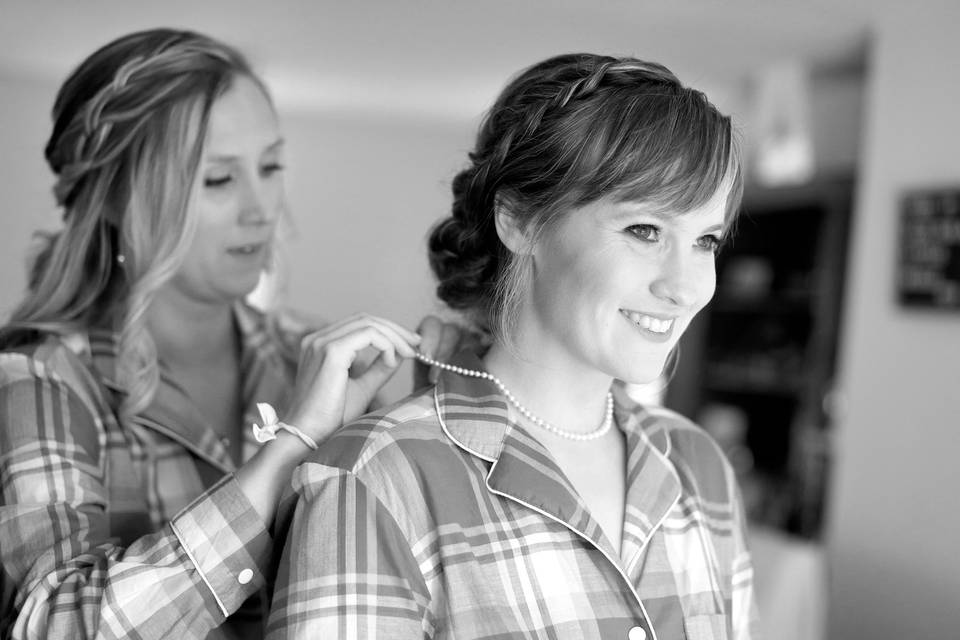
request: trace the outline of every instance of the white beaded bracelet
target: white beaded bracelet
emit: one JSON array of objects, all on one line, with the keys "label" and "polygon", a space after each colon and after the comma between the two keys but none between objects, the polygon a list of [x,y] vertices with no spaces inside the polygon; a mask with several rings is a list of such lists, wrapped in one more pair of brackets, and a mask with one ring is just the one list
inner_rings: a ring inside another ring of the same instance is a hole
[{"label": "white beaded bracelet", "polygon": [[257,407],[263,424],[262,426],[255,423],[252,426],[254,437],[257,442],[263,443],[276,439],[278,430],[283,430],[288,432],[299,438],[304,444],[312,450],[316,450],[318,447],[317,443],[309,436],[294,426],[279,421],[275,410],[269,403],[257,403]]}]

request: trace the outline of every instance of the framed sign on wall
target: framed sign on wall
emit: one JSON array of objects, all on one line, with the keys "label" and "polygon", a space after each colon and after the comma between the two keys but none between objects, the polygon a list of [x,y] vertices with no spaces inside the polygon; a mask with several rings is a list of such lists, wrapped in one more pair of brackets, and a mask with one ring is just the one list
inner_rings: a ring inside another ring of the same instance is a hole
[{"label": "framed sign on wall", "polygon": [[905,193],[901,202],[901,220],[900,247],[897,280],[899,302],[906,306],[960,310],[960,187],[938,189],[916,190]]}]

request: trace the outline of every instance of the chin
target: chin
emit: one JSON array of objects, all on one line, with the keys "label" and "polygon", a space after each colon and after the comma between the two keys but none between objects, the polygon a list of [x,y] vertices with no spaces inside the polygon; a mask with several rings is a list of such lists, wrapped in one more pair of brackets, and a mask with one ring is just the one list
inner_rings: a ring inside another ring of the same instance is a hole
[{"label": "chin", "polygon": [[219,289],[220,297],[226,301],[234,302],[245,298],[256,289],[258,281],[255,280],[251,282],[243,282],[235,281],[223,284]]},{"label": "chin", "polygon": [[643,374],[624,376],[616,376],[616,379],[628,384],[635,385],[645,385],[653,383],[660,379],[663,372],[664,371],[660,370],[653,374]]},{"label": "chin", "polygon": [[614,375],[615,378],[629,384],[643,385],[655,382],[661,378],[667,367],[667,358],[652,358],[648,355],[644,357],[640,357],[630,362],[620,362],[618,367],[615,368]]}]

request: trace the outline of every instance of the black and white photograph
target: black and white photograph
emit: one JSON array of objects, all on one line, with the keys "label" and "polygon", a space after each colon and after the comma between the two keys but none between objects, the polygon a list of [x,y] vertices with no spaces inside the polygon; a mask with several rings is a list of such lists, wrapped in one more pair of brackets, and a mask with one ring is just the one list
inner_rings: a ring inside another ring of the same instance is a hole
[{"label": "black and white photograph", "polygon": [[208,0],[0,0],[0,640],[162,639],[527,640],[960,640],[960,410],[956,401],[960,367],[960,4],[955,0],[521,0]]}]

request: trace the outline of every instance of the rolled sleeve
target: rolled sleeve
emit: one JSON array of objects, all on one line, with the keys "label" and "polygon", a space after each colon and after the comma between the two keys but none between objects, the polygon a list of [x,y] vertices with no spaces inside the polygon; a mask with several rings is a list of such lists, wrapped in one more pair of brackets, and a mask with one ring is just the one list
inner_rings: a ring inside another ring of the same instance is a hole
[{"label": "rolled sleeve", "polygon": [[237,610],[246,599],[260,590],[265,584],[264,574],[270,556],[271,540],[259,515],[242,492],[234,476],[225,477],[207,493],[175,516],[170,525],[224,617]]},{"label": "rolled sleeve", "polygon": [[107,433],[99,413],[77,390],[41,363],[17,354],[0,354],[0,611],[0,638],[203,638],[263,585],[270,539],[264,524],[231,475],[225,478],[181,512],[173,526],[141,536],[122,547],[111,534],[111,490],[105,483]]}]

